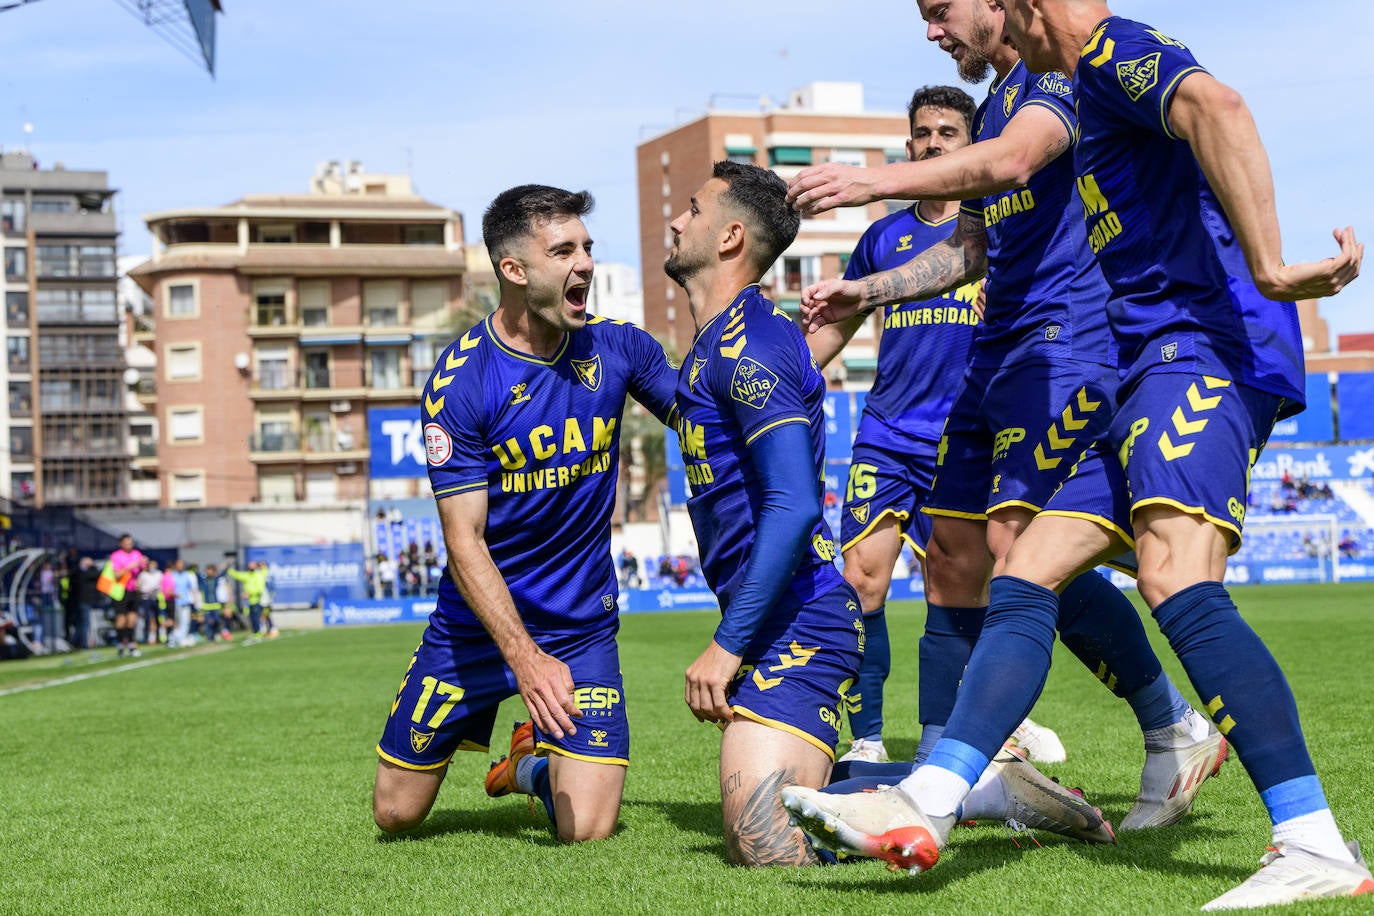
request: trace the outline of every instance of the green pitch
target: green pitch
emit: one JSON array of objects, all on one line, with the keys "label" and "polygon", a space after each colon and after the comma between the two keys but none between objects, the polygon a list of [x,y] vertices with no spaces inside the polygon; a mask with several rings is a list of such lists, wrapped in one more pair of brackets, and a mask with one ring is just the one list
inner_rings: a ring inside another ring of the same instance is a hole
[{"label": "green pitch", "polygon": [[[324,631],[220,650],[147,653],[140,668],[112,658],[0,663],[0,692],[91,674],[95,676],[0,696],[1,913],[211,912],[416,913],[820,912],[1107,913],[1190,912],[1251,874],[1270,834],[1264,813],[1235,757],[1201,794],[1193,815],[1177,828],[1124,836],[1117,847],[1087,847],[1042,834],[1043,848],[996,825],[957,830],[937,869],[915,878],[887,873],[876,863],[793,871],[750,872],[725,865],[719,831],[716,729],[693,721],[682,701],[682,671],[709,639],[715,617],[704,612],[626,616],[620,642],[635,737],[620,832],[605,842],[568,848],[551,839],[542,811],[531,817],[523,798],[490,800],[481,791],[487,756],[458,756],[429,821],[409,838],[383,838],[369,818],[375,740],[420,629],[406,626]],[[1279,657],[1295,688],[1314,755],[1340,825],[1352,839],[1374,839],[1374,585],[1238,588],[1242,610]],[[1085,791],[1116,822],[1132,804],[1144,751],[1130,712],[1061,649],[1034,718],[1058,730],[1070,752],[1070,761],[1044,769]],[[888,748],[909,755],[916,746],[915,658],[922,604],[889,608],[895,662],[886,705]],[[1324,903],[1319,912],[1370,912],[1369,902]],[[1166,668],[1191,697],[1177,664],[1159,641]],[[523,713],[517,699],[501,710],[502,730]]]}]

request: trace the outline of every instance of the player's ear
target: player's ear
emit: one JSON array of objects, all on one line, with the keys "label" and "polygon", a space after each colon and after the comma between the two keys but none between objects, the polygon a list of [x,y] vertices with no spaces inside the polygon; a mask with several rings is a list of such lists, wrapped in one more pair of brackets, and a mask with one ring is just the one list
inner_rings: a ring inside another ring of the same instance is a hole
[{"label": "player's ear", "polygon": [[522,286],[527,285],[528,281],[525,265],[517,259],[508,256],[501,259],[498,263],[500,276],[509,283]]},{"label": "player's ear", "polygon": [[727,222],[720,232],[718,246],[718,253],[724,258],[736,256],[742,252],[747,234],[746,228],[741,220],[735,219]]},{"label": "player's ear", "polygon": [[905,148],[908,160],[913,161],[917,159],[914,140],[909,138],[905,142]]}]

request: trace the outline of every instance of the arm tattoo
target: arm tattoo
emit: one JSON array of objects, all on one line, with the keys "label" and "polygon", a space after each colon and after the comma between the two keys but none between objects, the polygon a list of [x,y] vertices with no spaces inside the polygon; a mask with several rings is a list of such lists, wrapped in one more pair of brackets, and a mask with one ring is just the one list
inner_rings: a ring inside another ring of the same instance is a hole
[{"label": "arm tattoo", "polygon": [[870,309],[907,301],[919,301],[928,299],[982,276],[986,271],[987,236],[982,220],[960,212],[954,231],[949,238],[930,247],[906,264],[865,278],[865,296]]},{"label": "arm tattoo", "polygon": [[799,829],[789,824],[787,814],[780,801],[780,789],[797,781],[797,772],[789,767],[764,777],[740,805],[728,804],[727,819],[733,814],[733,820],[726,824],[725,835],[727,855],[732,863],[753,867],[766,866],[804,866],[818,864],[819,860]]}]

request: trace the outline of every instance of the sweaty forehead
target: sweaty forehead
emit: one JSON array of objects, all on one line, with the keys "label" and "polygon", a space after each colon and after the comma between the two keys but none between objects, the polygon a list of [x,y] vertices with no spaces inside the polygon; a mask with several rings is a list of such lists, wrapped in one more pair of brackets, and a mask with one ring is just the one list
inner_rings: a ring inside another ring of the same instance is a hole
[{"label": "sweaty forehead", "polygon": [[550,217],[536,217],[533,222],[533,236],[540,245],[553,245],[568,240],[581,241],[589,236],[581,219],[574,215],[558,215]]}]

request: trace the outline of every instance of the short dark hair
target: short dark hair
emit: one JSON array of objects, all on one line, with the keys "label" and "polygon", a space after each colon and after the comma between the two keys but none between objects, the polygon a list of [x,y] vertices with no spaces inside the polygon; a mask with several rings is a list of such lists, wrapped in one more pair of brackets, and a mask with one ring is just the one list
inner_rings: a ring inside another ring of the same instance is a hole
[{"label": "short dark hair", "polygon": [[482,221],[483,240],[493,264],[499,272],[499,261],[510,253],[509,248],[514,241],[529,237],[538,223],[561,217],[582,217],[594,208],[594,199],[588,191],[574,192],[546,185],[528,184],[515,187],[498,194],[485,211]]},{"label": "short dark hair", "polygon": [[962,114],[971,139],[973,131],[972,121],[976,108],[974,100],[964,91],[956,87],[942,86],[925,86],[915,91],[908,105],[908,119],[911,132],[915,133],[915,120],[918,110],[928,107],[946,108]]},{"label": "short dark hair", "polygon": [[751,225],[758,243],[756,251],[756,265],[763,271],[773,264],[795,238],[800,226],[800,215],[786,202],[787,184],[774,172],[755,165],[718,160],[713,166],[713,177],[724,181],[728,186],[721,198],[743,211]]}]

